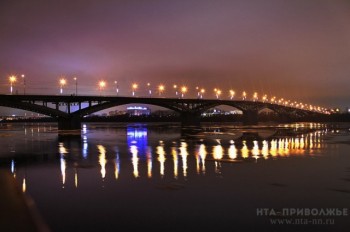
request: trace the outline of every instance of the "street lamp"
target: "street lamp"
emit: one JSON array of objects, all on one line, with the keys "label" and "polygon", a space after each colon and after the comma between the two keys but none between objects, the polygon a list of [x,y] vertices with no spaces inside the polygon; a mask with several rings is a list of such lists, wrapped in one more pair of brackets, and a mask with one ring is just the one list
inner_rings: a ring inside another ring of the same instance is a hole
[{"label": "street lamp", "polygon": [[99,82],[99,88],[100,94],[101,96],[102,91],[106,86],[106,82],[102,80]]},{"label": "street lamp", "polygon": [[133,85],[132,83],[132,96],[135,96],[135,92],[137,89],[138,88],[138,84],[134,83]]},{"label": "street lamp", "polygon": [[77,85],[78,85],[77,81],[77,77],[72,78],[74,79],[75,83],[75,94],[76,96],[78,92],[78,88]]},{"label": "street lamp", "polygon": [[67,83],[66,79],[62,78],[59,80],[60,88],[60,94],[63,94],[63,88]]},{"label": "street lamp", "polygon": [[162,85],[159,85],[158,89],[159,93],[159,95],[160,97],[162,93],[165,89],[164,85],[160,84]]},{"label": "street lamp", "polygon": [[254,92],[253,97],[253,101],[257,101],[258,99],[258,93],[256,92]]},{"label": "street lamp", "polygon": [[222,91],[218,89],[216,92],[216,96],[218,100],[220,96],[222,92]]},{"label": "street lamp", "polygon": [[202,99],[205,92],[205,89],[203,87],[200,91],[200,98]]},{"label": "street lamp", "polygon": [[220,90],[216,88],[214,88],[215,95],[218,100],[221,94],[221,90]]},{"label": "street lamp", "polygon": [[178,96],[178,94],[177,85],[175,84],[174,83],[173,88],[174,88],[176,97]]},{"label": "street lamp", "polygon": [[116,94],[118,97],[119,92],[119,88],[118,83],[117,81],[114,81],[114,83],[116,86]]},{"label": "street lamp", "polygon": [[230,90],[230,99],[232,100],[234,98],[235,92],[236,91]]},{"label": "street lamp", "polygon": [[14,84],[17,80],[17,77],[14,75],[13,75],[9,77],[10,86],[10,90],[11,96],[13,93],[13,88]]},{"label": "street lamp", "polygon": [[196,86],[197,93],[197,97],[199,100],[200,96],[200,91],[198,86]]},{"label": "street lamp", "polygon": [[152,91],[150,87],[151,85],[152,84],[148,83],[147,84],[149,96],[150,98],[152,94]]},{"label": "street lamp", "polygon": [[242,95],[242,99],[245,100],[246,100],[246,97],[247,95],[245,91],[243,91]]},{"label": "street lamp", "polygon": [[181,93],[182,93],[181,97],[183,98],[185,93],[189,90],[186,88],[188,87],[184,86],[181,88]]},{"label": "street lamp", "polygon": [[23,82],[23,93],[25,96],[26,92],[26,84],[25,75],[23,74],[21,75]]},{"label": "street lamp", "polygon": [[267,99],[267,95],[265,94],[262,99],[264,103],[265,103]]}]

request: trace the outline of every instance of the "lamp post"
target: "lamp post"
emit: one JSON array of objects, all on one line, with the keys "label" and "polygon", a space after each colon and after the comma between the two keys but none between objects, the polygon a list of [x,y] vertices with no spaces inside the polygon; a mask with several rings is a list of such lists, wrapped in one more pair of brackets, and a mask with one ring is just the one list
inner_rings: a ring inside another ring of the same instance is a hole
[{"label": "lamp post", "polygon": [[60,94],[63,94],[63,88],[66,84],[67,83],[66,79],[62,78],[59,80],[60,88]]},{"label": "lamp post", "polygon": [[257,101],[258,99],[258,93],[256,92],[254,92],[253,97],[253,101]]},{"label": "lamp post", "polygon": [[134,83],[133,85],[132,83],[132,96],[135,96],[135,93],[138,87],[138,84]]},{"label": "lamp post", "polygon": [[184,87],[181,87],[181,93],[182,93],[181,97],[184,98],[184,95],[188,90],[186,86],[182,86]]},{"label": "lamp post", "polygon": [[150,98],[152,94],[152,91],[150,87],[151,85],[152,84],[148,83],[147,84],[149,96]]},{"label": "lamp post", "polygon": [[17,80],[17,77],[14,75],[13,75],[9,77],[10,86],[10,90],[11,96],[13,93],[13,88],[14,84]]},{"label": "lamp post", "polygon": [[174,88],[176,97],[178,96],[178,94],[177,85],[175,84],[174,83],[173,88]]},{"label": "lamp post", "polygon": [[23,74],[20,76],[22,77],[23,85],[23,93],[25,96],[26,92],[26,82],[25,75]]},{"label": "lamp post", "polygon": [[116,94],[118,97],[119,93],[119,89],[118,82],[116,81],[114,81],[114,83],[116,86]]},{"label": "lamp post", "polygon": [[202,99],[205,92],[205,89],[203,87],[200,91],[200,98]]},{"label": "lamp post", "polygon": [[230,90],[230,99],[232,100],[234,98],[235,92],[236,91]]},{"label": "lamp post", "polygon": [[75,83],[75,95],[77,95],[78,91],[78,86],[77,77],[72,78],[74,79]]},{"label": "lamp post", "polygon": [[106,86],[106,82],[102,80],[99,82],[99,87],[100,95],[102,95],[102,91]]},{"label": "lamp post", "polygon": [[245,91],[243,91],[242,95],[242,99],[245,100],[246,100],[246,97],[247,95]]},{"label": "lamp post", "polygon": [[160,84],[162,85],[159,85],[158,89],[159,95],[160,97],[161,95],[165,89],[164,85]]}]

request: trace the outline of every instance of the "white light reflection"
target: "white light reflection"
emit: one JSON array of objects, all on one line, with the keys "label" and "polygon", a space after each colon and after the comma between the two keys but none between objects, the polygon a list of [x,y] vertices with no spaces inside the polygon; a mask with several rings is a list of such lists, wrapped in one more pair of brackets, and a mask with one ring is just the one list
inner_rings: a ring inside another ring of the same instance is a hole
[{"label": "white light reflection", "polygon": [[277,140],[275,139],[274,138],[271,142],[270,153],[273,157],[277,156]]},{"label": "white light reflection", "polygon": [[66,187],[64,186],[66,181],[66,170],[67,166],[65,158],[65,154],[69,153],[68,152],[66,148],[65,148],[63,143],[59,143],[60,162],[60,166],[62,179],[62,188]]},{"label": "white light reflection", "polygon": [[172,147],[171,150],[172,155],[174,164],[173,168],[174,170],[174,178],[177,179],[178,177],[178,154],[177,149],[176,147]]},{"label": "white light reflection", "polygon": [[22,192],[25,193],[26,191],[26,180],[27,179],[23,178],[22,187]]},{"label": "white light reflection", "polygon": [[202,173],[204,174],[206,170],[205,169],[205,161],[207,153],[206,148],[204,144],[201,144],[199,147],[199,155],[201,160],[202,168]]},{"label": "white light reflection", "polygon": [[88,156],[88,149],[87,136],[85,135],[83,135],[83,147],[82,154],[84,159],[86,159]]},{"label": "white light reflection", "polygon": [[160,164],[160,174],[162,178],[164,175],[164,164],[166,159],[165,156],[164,145],[160,140],[160,145],[156,147],[156,152],[159,156],[158,155],[158,160]]},{"label": "white light reflection", "polygon": [[230,159],[236,159],[237,157],[237,150],[235,146],[235,144],[233,140],[230,141],[231,144],[229,148],[228,153]]},{"label": "white light reflection", "polygon": [[139,177],[138,166],[139,159],[138,156],[138,150],[137,146],[133,145],[130,146],[130,151],[132,155],[132,160],[133,170],[133,174],[135,178],[138,178]]},{"label": "white light reflection", "polygon": [[245,139],[243,142],[243,146],[241,150],[242,158],[248,158],[249,156],[249,152],[248,148],[246,144],[246,143]]},{"label": "white light reflection", "polygon": [[188,169],[187,162],[187,158],[188,154],[187,147],[187,143],[185,142],[181,142],[181,145],[179,149],[180,151],[180,155],[182,158],[182,162],[183,174],[185,178],[187,175],[187,167]]},{"label": "white light reflection", "polygon": [[151,149],[152,148],[148,147],[146,155],[147,161],[147,174],[148,178],[151,178],[152,176],[152,169],[153,165],[152,160],[152,154]]},{"label": "white light reflection", "polygon": [[254,143],[252,150],[252,154],[254,159],[255,157],[256,161],[259,157],[260,152],[259,150],[258,141],[253,141],[253,145]]},{"label": "white light reflection", "polygon": [[117,180],[119,176],[120,168],[120,164],[119,153],[116,154],[115,162],[114,167],[115,165],[115,173],[114,171],[115,175],[115,179]]},{"label": "white light reflection", "polygon": [[75,168],[74,170],[75,172],[74,179],[75,186],[77,189],[78,185],[78,178],[77,169]]},{"label": "white light reflection", "polygon": [[64,188],[65,183],[66,179],[66,162],[64,158],[64,156],[62,153],[60,156],[60,165],[62,180],[62,186],[63,184],[62,188]]},{"label": "white light reflection", "polygon": [[99,163],[101,167],[101,170],[100,171],[102,179],[104,180],[104,179],[106,175],[106,167],[105,169],[107,161],[106,156],[106,148],[102,145],[97,145],[97,147],[99,151]]},{"label": "white light reflection", "polygon": [[219,144],[213,147],[213,157],[215,161],[215,171],[216,173],[220,173],[220,168],[221,163],[216,160],[219,160],[223,158],[223,149],[221,145],[222,144]]},{"label": "white light reflection", "polygon": [[262,147],[261,153],[265,159],[267,159],[269,154],[269,150],[268,143],[265,139],[262,143],[263,144]]},{"label": "white light reflection", "polygon": [[15,163],[13,159],[12,158],[11,165],[11,172],[14,176],[15,178]]}]

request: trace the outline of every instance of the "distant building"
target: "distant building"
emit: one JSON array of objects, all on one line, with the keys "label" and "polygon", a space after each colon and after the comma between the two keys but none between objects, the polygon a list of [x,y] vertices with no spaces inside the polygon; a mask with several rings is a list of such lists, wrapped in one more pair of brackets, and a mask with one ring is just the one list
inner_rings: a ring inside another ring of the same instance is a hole
[{"label": "distant building", "polygon": [[151,112],[150,108],[141,106],[129,106],[131,107],[127,107],[127,114],[131,116],[147,116],[151,114]]}]

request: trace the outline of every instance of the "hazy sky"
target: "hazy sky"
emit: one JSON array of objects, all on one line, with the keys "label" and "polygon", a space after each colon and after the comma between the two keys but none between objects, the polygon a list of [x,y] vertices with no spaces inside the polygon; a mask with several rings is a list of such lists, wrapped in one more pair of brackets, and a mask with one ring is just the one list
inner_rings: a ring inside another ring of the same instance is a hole
[{"label": "hazy sky", "polygon": [[[345,107],[350,106],[350,1],[294,0],[238,0],[178,0],[174,1],[132,0],[30,0],[0,0],[0,93],[9,93],[8,76],[12,74],[26,74],[27,93],[59,93],[58,79],[62,75],[66,76],[68,83],[64,93],[74,93],[74,75],[78,78],[78,94],[99,94],[97,86],[98,81],[104,79],[108,83],[104,94],[114,94],[115,90],[114,81],[117,81],[122,95],[131,95],[131,83],[136,82],[140,85],[138,95],[146,95],[146,83],[150,82],[154,87],[162,83],[166,85],[165,95],[174,96],[173,84],[190,86],[189,96],[195,96],[195,86],[204,87],[207,93],[205,97],[214,97],[213,88],[221,88],[224,92],[223,97],[228,96],[228,89],[233,88],[239,96],[245,89],[251,96],[255,90],[260,94],[266,94],[328,107],[336,106]],[[20,93],[24,92],[23,87],[19,81],[14,88]]]}]

